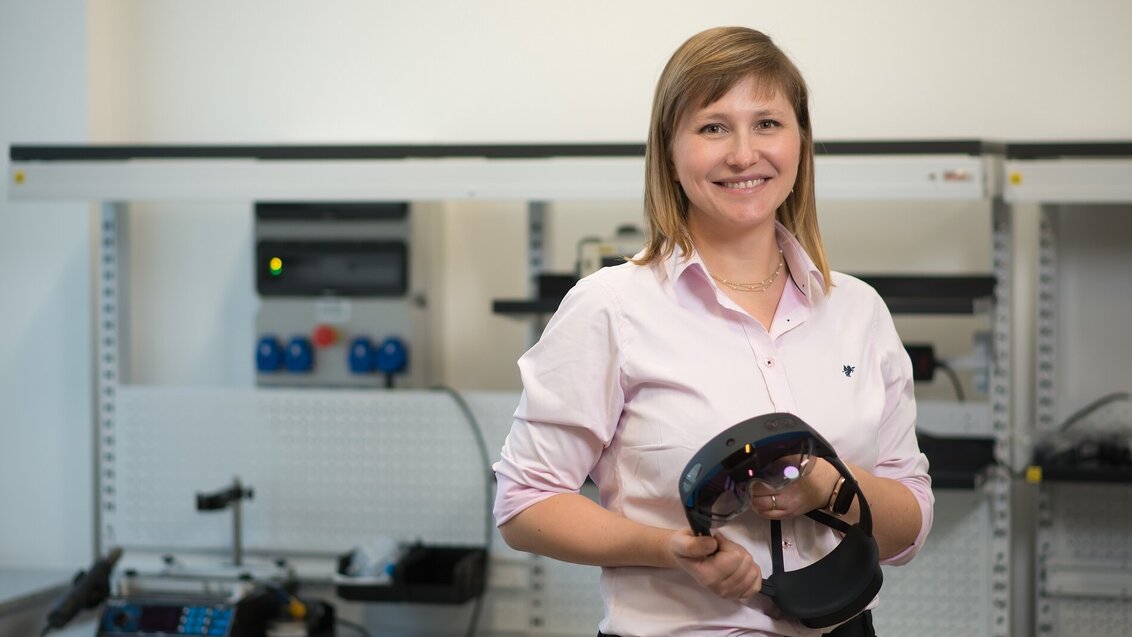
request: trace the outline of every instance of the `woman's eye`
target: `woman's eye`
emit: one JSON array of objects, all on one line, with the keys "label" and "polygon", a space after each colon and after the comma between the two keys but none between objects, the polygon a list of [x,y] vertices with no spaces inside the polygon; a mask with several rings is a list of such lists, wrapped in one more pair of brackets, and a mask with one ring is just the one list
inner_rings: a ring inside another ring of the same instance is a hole
[{"label": "woman's eye", "polygon": [[724,127],[719,124],[707,124],[700,129],[700,133],[717,134],[724,132]]},{"label": "woman's eye", "polygon": [[780,126],[779,122],[772,120],[762,120],[755,126],[759,129],[771,129],[776,128]]}]

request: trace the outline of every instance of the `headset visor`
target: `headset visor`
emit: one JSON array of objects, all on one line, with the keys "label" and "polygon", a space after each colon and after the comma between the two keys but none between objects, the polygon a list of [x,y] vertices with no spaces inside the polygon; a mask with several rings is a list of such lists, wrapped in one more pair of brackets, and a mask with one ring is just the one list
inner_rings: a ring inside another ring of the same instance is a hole
[{"label": "headset visor", "polygon": [[[760,483],[774,491],[779,491],[805,476],[813,466],[814,440],[806,432],[790,432],[744,444],[715,467],[707,469],[712,475],[699,476],[704,469],[700,464],[693,465],[684,477],[685,483],[699,487],[692,489],[690,508],[699,514],[721,524],[734,518],[749,507],[752,487]],[[729,440],[728,445],[741,443]]]}]

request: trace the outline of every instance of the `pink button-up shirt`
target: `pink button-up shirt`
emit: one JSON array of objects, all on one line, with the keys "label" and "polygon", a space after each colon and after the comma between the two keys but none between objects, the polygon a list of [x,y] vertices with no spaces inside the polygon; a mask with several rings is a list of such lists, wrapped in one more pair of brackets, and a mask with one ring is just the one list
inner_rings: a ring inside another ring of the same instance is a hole
[{"label": "pink button-up shirt", "polygon": [[[499,525],[533,504],[559,493],[576,492],[591,475],[605,508],[647,525],[676,529],[688,526],[677,491],[681,470],[701,445],[724,429],[750,417],[773,411],[793,412],[821,433],[842,459],[907,485],[919,503],[923,522],[916,543],[886,563],[905,563],[918,552],[931,526],[933,501],[926,457],[919,450],[914,430],[916,416],[911,365],[884,302],[871,287],[852,277],[834,272],[832,294],[825,296],[823,278],[799,243],[780,224],[776,235],[791,274],[768,332],[715,286],[698,255],[676,255],[647,267],[628,264],[605,268],[579,282],[565,298],[540,339],[519,361],[524,390],[499,462],[494,466],[499,482],[494,514]],[[600,586],[605,608],[601,631],[621,635],[817,635],[822,633],[780,615],[770,600],[761,595],[745,603],[719,598],[681,571],[642,567],[603,568]],[[805,517],[783,522],[785,568],[792,571],[815,561],[837,546],[837,534]],[[744,546],[767,575],[771,573],[770,524],[748,511],[720,529],[732,540]]]}]

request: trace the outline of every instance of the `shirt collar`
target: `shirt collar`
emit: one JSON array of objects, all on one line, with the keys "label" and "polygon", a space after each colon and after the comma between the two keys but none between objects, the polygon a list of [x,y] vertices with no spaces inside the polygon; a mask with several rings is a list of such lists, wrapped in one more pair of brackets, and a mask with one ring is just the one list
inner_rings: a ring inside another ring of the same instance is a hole
[{"label": "shirt collar", "polygon": [[[824,296],[826,283],[819,269],[794,235],[779,222],[775,221],[776,241],[789,268],[790,275],[795,283],[812,305],[815,299]],[[675,289],[679,289],[684,278],[689,276],[702,283],[708,283],[709,274],[698,252],[693,248],[691,254],[684,254],[677,245],[673,252],[663,264],[664,271]]]}]

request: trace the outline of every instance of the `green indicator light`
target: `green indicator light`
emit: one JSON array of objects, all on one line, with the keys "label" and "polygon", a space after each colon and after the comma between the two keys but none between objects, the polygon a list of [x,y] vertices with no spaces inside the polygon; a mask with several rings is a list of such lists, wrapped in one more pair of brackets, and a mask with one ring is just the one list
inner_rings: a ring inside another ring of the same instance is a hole
[{"label": "green indicator light", "polygon": [[277,257],[272,257],[269,262],[269,269],[272,276],[278,276],[282,273],[283,267],[283,263],[281,258]]}]

